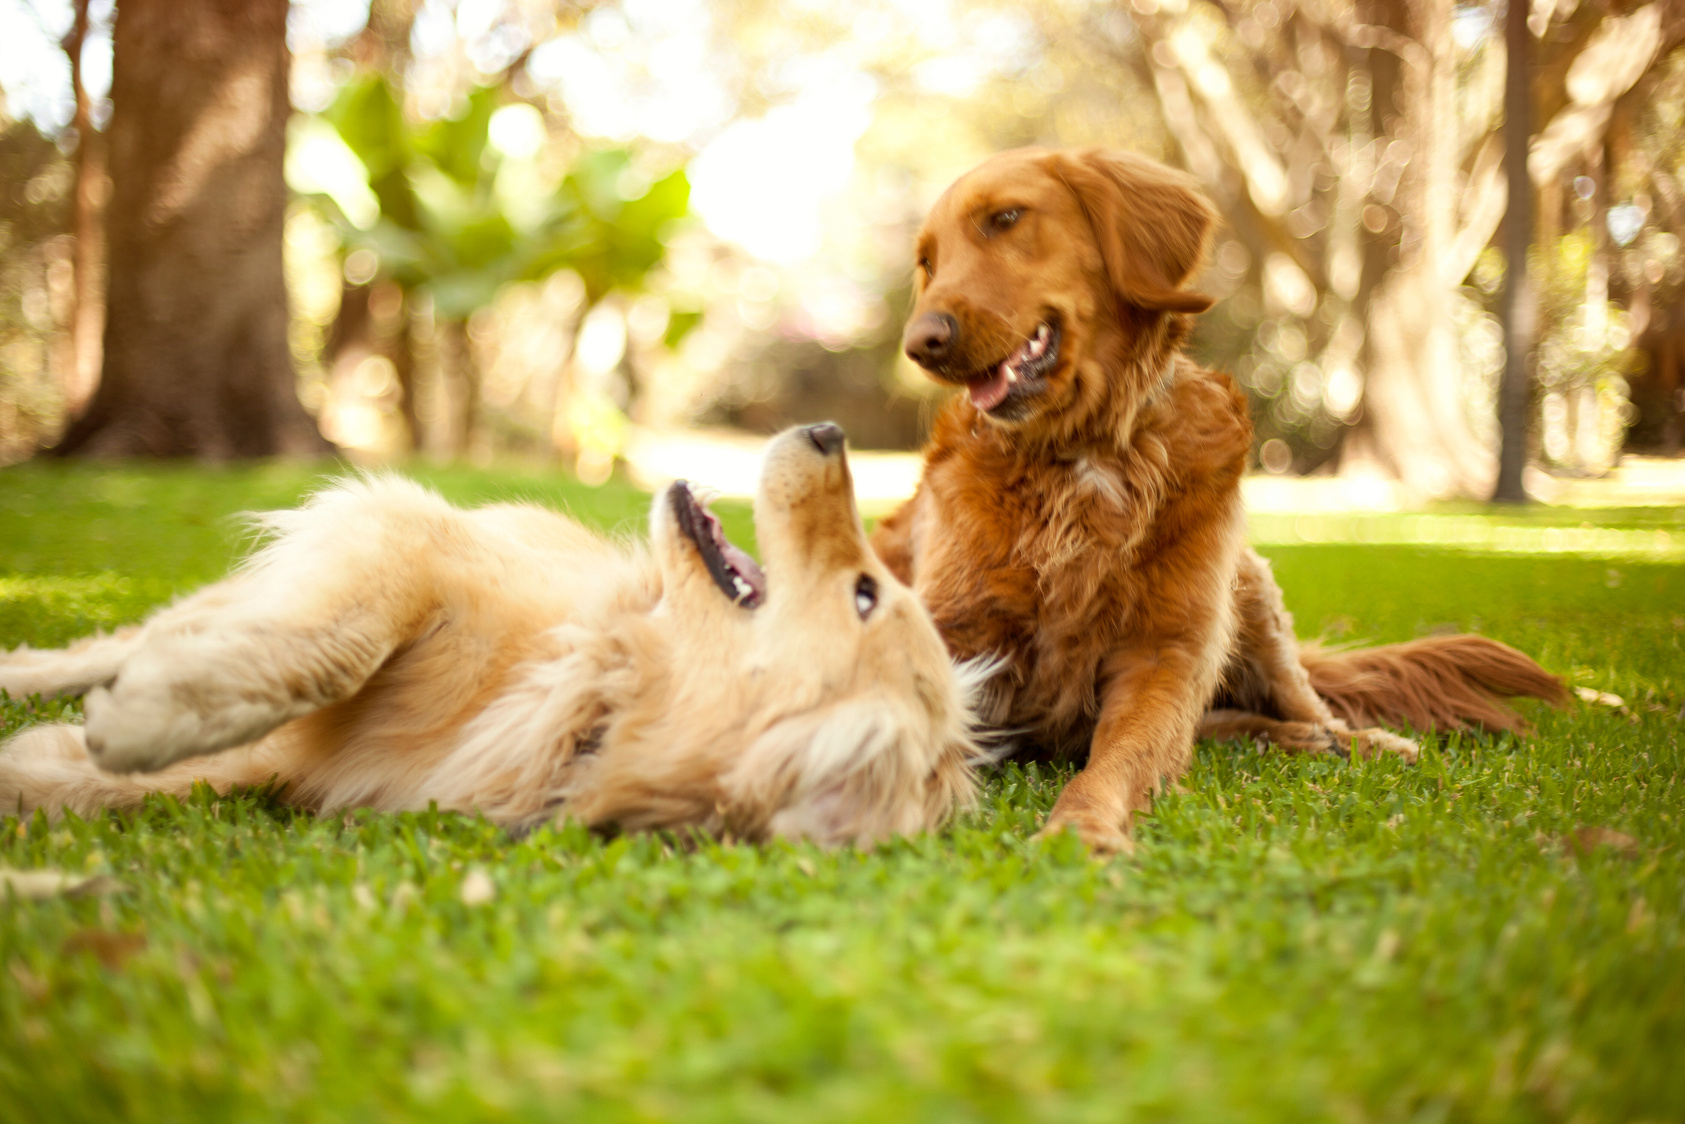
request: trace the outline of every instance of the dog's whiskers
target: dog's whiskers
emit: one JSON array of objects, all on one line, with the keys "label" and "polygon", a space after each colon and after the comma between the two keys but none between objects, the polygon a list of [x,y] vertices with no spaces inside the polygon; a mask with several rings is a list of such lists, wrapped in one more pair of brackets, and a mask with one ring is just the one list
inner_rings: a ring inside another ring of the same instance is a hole
[{"label": "dog's whiskers", "polygon": [[1028,335],[1016,329],[1006,315],[994,310],[989,310],[990,314],[1003,325],[1008,335],[1018,338],[1025,343],[1029,343],[1034,338],[1033,333]]}]

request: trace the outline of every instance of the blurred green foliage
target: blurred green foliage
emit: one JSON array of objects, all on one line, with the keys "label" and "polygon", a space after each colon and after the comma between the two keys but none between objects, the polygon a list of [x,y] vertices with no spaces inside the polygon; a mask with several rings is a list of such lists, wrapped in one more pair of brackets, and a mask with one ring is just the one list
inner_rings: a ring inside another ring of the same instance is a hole
[{"label": "blurred green foliage", "polygon": [[375,71],[351,80],[323,116],[362,164],[381,213],[371,230],[360,230],[327,195],[312,197],[338,225],[348,251],[365,245],[378,254],[383,272],[407,290],[428,292],[440,317],[459,320],[490,303],[499,288],[508,282],[541,279],[565,267],[581,275],[591,305],[614,289],[636,291],[664,256],[667,236],[688,213],[689,185],[682,167],[647,185],[637,178],[626,149],[586,150],[547,195],[511,206],[510,192],[499,190],[499,177],[510,161],[489,143],[491,119],[505,96],[499,87],[479,87],[467,97],[465,110],[455,117],[421,122],[409,120],[387,75]]},{"label": "blurred green foliage", "polygon": [[373,71],[349,82],[323,116],[361,163],[381,212],[372,229],[359,229],[326,194],[312,197],[339,226],[347,251],[365,246],[380,255],[382,273],[412,292],[429,292],[439,316],[457,321],[489,303],[508,281],[538,280],[559,270],[574,270],[585,283],[586,301],[596,303],[612,290],[636,290],[666,253],[666,238],[689,211],[691,188],[682,168],[646,186],[635,176],[629,152],[617,147],[583,153],[549,194],[511,206],[510,192],[499,191],[499,175],[510,161],[489,144],[490,122],[504,95],[495,85],[474,89],[461,115],[434,121],[410,121],[387,75]]}]

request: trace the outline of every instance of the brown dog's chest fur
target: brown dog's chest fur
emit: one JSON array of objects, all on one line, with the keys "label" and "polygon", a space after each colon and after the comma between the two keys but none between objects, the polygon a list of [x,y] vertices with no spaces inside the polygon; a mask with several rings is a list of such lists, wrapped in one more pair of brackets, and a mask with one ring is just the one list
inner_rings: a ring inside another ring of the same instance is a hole
[{"label": "brown dog's chest fur", "polygon": [[987,717],[997,727],[1023,733],[1032,752],[1082,756],[1094,732],[1108,656],[1223,597],[1220,587],[1233,581],[1233,565],[1210,567],[1212,557],[1237,557],[1241,535],[1238,486],[1251,439],[1245,403],[1230,380],[1182,360],[1162,390],[1138,414],[1128,432],[1105,432],[1058,450],[1016,448],[1010,436],[983,422],[965,400],[955,401],[939,418],[931,439],[920,498],[883,524],[876,539],[881,549],[904,540],[906,557],[884,550],[925,601],[955,656],[1001,658]]}]

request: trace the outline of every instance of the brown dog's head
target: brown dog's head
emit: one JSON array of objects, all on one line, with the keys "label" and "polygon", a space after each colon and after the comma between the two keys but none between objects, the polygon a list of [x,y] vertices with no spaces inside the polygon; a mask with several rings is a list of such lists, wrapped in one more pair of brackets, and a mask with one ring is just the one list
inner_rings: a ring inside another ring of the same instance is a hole
[{"label": "brown dog's head", "polygon": [[965,386],[975,409],[996,423],[1022,428],[1044,419],[1096,407],[1114,389],[1106,384],[1132,343],[1171,313],[1197,313],[1210,307],[1211,299],[1182,287],[1203,261],[1216,215],[1191,178],[1137,154],[1082,150],[1021,149],[994,156],[955,182],[937,202],[917,238],[916,303],[902,342],[908,356],[941,381]]}]

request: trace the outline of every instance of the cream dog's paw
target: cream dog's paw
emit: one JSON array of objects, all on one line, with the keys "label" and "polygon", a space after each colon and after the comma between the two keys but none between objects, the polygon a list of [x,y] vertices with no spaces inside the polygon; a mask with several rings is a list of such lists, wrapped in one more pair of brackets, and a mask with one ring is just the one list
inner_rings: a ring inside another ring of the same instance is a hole
[{"label": "cream dog's paw", "polygon": [[146,650],[126,662],[111,684],[95,688],[86,695],[84,705],[86,740],[90,756],[103,770],[120,773],[154,771],[180,759],[228,746],[228,716],[210,703],[211,685],[186,682],[173,673],[169,653]]},{"label": "cream dog's paw", "polygon": [[113,682],[87,693],[84,707],[88,749],[96,764],[110,772],[154,771],[184,758],[207,754],[253,742],[281,723],[312,708],[242,674],[239,663],[213,651],[203,651],[191,644],[151,645],[125,662]]},{"label": "cream dog's paw", "polygon": [[169,702],[143,692],[122,689],[126,686],[120,678],[111,688],[97,687],[86,695],[84,703],[86,747],[93,762],[108,772],[122,773],[154,771],[185,754],[171,754],[170,749],[195,733],[191,716]]}]

